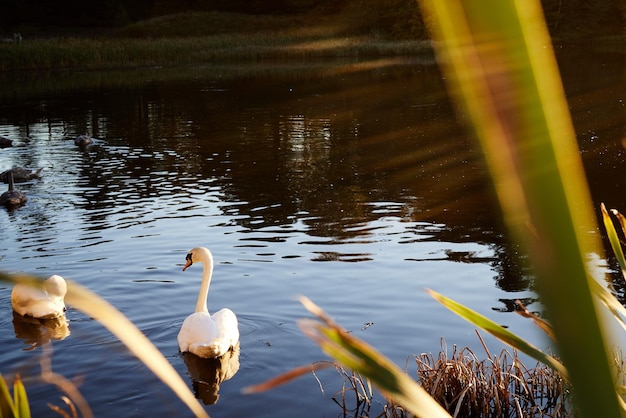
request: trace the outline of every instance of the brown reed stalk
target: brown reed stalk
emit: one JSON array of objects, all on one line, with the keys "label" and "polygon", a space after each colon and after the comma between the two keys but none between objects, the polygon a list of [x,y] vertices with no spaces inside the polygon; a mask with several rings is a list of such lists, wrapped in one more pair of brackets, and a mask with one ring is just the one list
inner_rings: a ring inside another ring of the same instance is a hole
[{"label": "brown reed stalk", "polygon": [[[365,417],[369,417],[372,402],[373,394],[372,388],[369,381],[357,372],[345,368],[335,362],[335,367],[338,373],[343,377],[344,381],[341,390],[331,397],[333,401],[342,408],[344,416]],[[350,405],[354,405],[352,408]]]},{"label": "brown reed stalk", "polygon": [[454,417],[541,417],[556,416],[561,417],[573,415],[570,388],[562,377],[554,370],[539,362],[532,368],[525,367],[515,350],[503,349],[499,355],[491,355],[487,350],[487,359],[479,360],[475,353],[467,347],[460,349],[453,345],[451,357],[442,339],[442,349],[436,357],[432,354],[422,354],[416,357],[418,383]]}]

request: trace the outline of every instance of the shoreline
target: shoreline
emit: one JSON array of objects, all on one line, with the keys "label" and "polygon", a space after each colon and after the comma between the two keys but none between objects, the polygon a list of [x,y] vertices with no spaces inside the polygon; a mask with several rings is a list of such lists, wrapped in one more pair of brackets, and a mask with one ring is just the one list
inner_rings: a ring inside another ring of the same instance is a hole
[{"label": "shoreline", "polygon": [[62,38],[23,40],[19,43],[0,44],[0,72],[71,69],[76,70],[103,70],[211,64],[251,63],[267,60],[296,60],[406,56],[433,55],[430,41],[392,41],[363,37],[322,37],[304,38],[260,35],[256,36],[244,35],[232,36],[218,35],[202,37],[146,39],[113,38],[101,39]]}]

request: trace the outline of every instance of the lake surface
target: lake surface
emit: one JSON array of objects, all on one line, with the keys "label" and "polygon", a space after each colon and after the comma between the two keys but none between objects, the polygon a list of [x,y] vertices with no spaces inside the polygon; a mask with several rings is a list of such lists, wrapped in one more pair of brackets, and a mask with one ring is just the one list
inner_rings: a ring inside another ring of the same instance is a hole
[{"label": "lake surface", "polygon": [[[206,407],[211,417],[342,417],[342,409],[331,399],[342,387],[343,377],[334,370],[321,371],[265,393],[244,396],[240,390],[296,367],[327,358],[299,329],[296,321],[308,316],[296,296],[307,295],[356,336],[372,344],[402,367],[414,374],[413,355],[440,351],[442,337],[448,346],[469,346],[482,353],[474,328],[433,301],[425,292],[428,287],[462,302],[545,348],[549,345],[528,321],[512,312],[513,300],[522,299],[532,311],[540,311],[531,275],[516,263],[517,249],[507,243],[482,157],[456,116],[437,67],[430,57],[416,59],[293,63],[275,62],[236,67],[157,68],[122,72],[25,74],[0,78],[0,135],[13,139],[13,148],[0,149],[0,171],[14,166],[43,167],[42,178],[19,184],[29,202],[15,211],[0,210],[0,269],[10,273],[57,274],[82,284],[108,300],[138,326],[193,388],[191,371],[178,351],[176,336],[184,318],[194,309],[202,272],[196,264],[182,273],[186,252],[197,245],[212,249],[216,265],[209,295],[209,310],[229,307],[239,316],[241,339],[237,373],[219,387],[219,401]],[[48,344],[24,330],[25,325],[12,317],[9,286],[0,284],[0,373],[20,373],[26,381],[34,416],[49,414],[46,403],[60,404],[58,389],[37,379],[41,357],[49,358],[54,371],[76,381],[96,416],[151,417],[191,416],[187,408],[103,327],[71,306],[67,311],[70,335]],[[626,211],[624,192],[625,76],[624,55],[584,52],[565,46],[557,50],[594,201]],[[85,150],[75,146],[72,139],[84,132],[98,140]],[[493,353],[503,346],[484,335]]]}]

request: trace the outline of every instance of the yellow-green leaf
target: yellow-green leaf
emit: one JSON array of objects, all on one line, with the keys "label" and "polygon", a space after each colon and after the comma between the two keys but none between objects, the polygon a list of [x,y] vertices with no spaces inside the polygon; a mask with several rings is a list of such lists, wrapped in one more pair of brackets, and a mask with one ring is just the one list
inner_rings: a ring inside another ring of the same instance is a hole
[{"label": "yellow-green leaf", "polygon": [[25,388],[18,374],[15,379],[14,386],[14,401],[15,409],[17,412],[17,417],[22,418],[30,418],[30,408]]},{"label": "yellow-green leaf", "polygon": [[622,274],[626,279],[626,262],[619,238],[616,231],[612,220],[603,202],[601,205],[601,210],[603,221],[611,247],[621,269]]},{"label": "yellow-green leaf", "polygon": [[432,290],[427,290],[433,298],[452,311],[466,320],[478,327],[488,332],[497,338],[516,349],[547,365],[559,373],[564,379],[568,380],[568,373],[561,363],[551,356],[546,354],[522,338],[516,335],[505,328],[471,309]]},{"label": "yellow-green leaf", "polygon": [[16,412],[14,406],[12,397],[9,391],[5,381],[0,373],[0,418],[6,418],[15,416]]},{"label": "yellow-green leaf", "polygon": [[553,326],[557,349],[574,387],[574,399],[579,416],[619,416],[623,410],[615,390],[608,345],[610,331],[605,325],[589,283],[586,255],[601,253],[601,243],[597,234],[589,233],[598,229],[575,134],[540,0],[419,0],[435,40],[436,51],[445,76],[482,148],[511,237],[519,243],[533,270],[537,291]]},{"label": "yellow-green leaf", "polygon": [[359,373],[370,380],[381,392],[401,405],[417,417],[426,417],[430,418],[450,416],[427,392],[391,361],[366,343],[350,334],[331,319],[316,305],[307,298],[302,297],[301,301],[310,312],[317,316],[319,321],[309,320],[299,320],[299,325],[303,332],[320,346],[325,353],[334,358],[346,367]]}]

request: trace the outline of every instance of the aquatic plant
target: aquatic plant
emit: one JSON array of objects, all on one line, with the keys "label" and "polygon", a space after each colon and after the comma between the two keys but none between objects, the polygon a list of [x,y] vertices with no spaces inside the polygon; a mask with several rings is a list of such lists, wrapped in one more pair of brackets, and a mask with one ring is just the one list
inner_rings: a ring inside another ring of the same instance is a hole
[{"label": "aquatic plant", "polygon": [[[342,409],[344,414],[365,417],[370,416],[374,397],[373,384],[385,398],[381,415],[390,418],[414,416],[442,417],[459,416],[501,417],[506,416],[573,416],[575,408],[572,401],[571,386],[566,378],[567,373],[556,358],[541,353],[543,361],[538,361],[534,367],[527,367],[520,358],[516,349],[510,350],[504,349],[497,355],[492,355],[477,330],[478,337],[487,356],[481,360],[468,346],[460,350],[455,346],[450,357],[442,339],[442,350],[436,355],[423,353],[415,357],[416,375],[413,379],[406,370],[401,370],[379,352],[341,327],[316,305],[306,298],[301,298],[302,303],[316,319],[303,319],[298,323],[302,331],[320,345],[323,351],[336,361],[322,361],[296,368],[263,383],[245,388],[245,393],[255,393],[271,389],[303,375],[334,366],[344,381],[342,388],[332,398]],[[477,323],[489,329],[499,326],[486,319]],[[510,341],[522,340],[512,334]],[[433,408],[433,401],[443,407]],[[322,383],[318,380],[323,393]]]},{"label": "aquatic plant", "polygon": [[559,373],[539,362],[533,367],[527,367],[520,359],[516,350],[511,351],[504,349],[497,355],[492,355],[477,332],[487,356],[482,360],[469,348],[458,349],[455,345],[449,358],[447,354],[447,350],[442,341],[442,349],[435,358],[432,354],[422,354],[416,358],[418,381],[430,395],[455,416],[495,417],[522,416],[574,416],[570,388],[567,382]]}]

